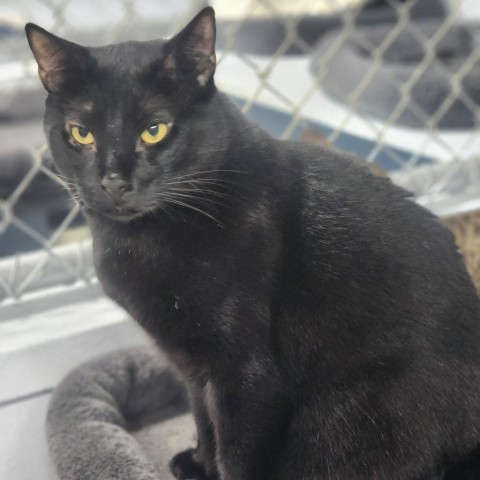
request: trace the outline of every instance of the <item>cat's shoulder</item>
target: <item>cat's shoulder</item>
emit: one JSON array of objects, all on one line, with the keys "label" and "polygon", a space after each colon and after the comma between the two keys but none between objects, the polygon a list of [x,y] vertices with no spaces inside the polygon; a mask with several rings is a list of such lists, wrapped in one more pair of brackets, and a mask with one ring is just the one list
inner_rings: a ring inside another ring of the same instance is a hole
[{"label": "cat's shoulder", "polygon": [[299,198],[299,204],[303,205],[302,216],[307,222],[324,221],[327,213],[351,228],[361,227],[362,231],[370,229],[378,231],[382,229],[408,232],[413,235],[433,236],[444,239],[448,244],[453,244],[452,235],[441,224],[433,213],[416,203],[411,193],[393,183],[389,177],[372,170],[371,165],[355,156],[332,149],[308,144],[304,142],[281,142],[280,147],[285,164],[290,165],[289,170],[291,195]]},{"label": "cat's shoulder", "polygon": [[332,193],[337,192],[343,195],[363,195],[371,196],[385,195],[401,200],[412,196],[409,192],[393,184],[390,179],[380,168],[353,155],[330,148],[298,141],[279,142],[279,149],[286,163],[290,164],[293,175],[297,174],[302,180],[307,188],[321,189]]}]

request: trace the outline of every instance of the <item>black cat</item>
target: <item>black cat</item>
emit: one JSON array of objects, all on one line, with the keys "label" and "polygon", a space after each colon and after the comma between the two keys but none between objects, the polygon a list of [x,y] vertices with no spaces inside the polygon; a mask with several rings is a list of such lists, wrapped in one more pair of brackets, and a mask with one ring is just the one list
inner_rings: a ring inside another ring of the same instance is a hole
[{"label": "black cat", "polygon": [[130,42],[98,48],[83,47],[59,38],[30,23],[25,29],[48,95],[44,127],[56,166],[83,207],[92,231],[97,272],[107,294],[126,309],[158,342],[184,379],[190,395],[198,432],[198,448],[177,455],[170,465],[176,478],[239,480],[419,480],[480,478],[480,320],[479,301],[449,232],[386,178],[378,178],[342,154],[299,143],[277,141],[247,121],[213,85],[215,25],[213,9],[207,7],[180,33],[168,41]]}]

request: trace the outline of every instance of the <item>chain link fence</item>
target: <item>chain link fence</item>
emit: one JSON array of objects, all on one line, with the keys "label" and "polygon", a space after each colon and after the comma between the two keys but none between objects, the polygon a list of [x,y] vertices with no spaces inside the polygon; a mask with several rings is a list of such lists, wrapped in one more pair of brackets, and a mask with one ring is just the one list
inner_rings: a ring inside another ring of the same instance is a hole
[{"label": "chain link fence", "polygon": [[479,2],[454,0],[249,0],[217,0],[213,2],[186,0],[3,0],[0,11],[0,306],[10,304],[50,287],[85,285],[95,281],[88,230],[79,209],[69,197],[61,180],[51,171],[49,153],[44,143],[41,120],[45,96],[23,33],[23,24],[29,20],[73,41],[94,46],[129,39],[141,40],[169,36],[209,2],[216,8],[218,25],[218,54],[217,85],[230,95],[248,116],[279,138],[295,138],[349,151],[374,164],[376,173],[389,175],[393,181],[413,191],[417,201],[443,217],[480,208],[480,115],[480,30],[474,18],[480,18]]}]

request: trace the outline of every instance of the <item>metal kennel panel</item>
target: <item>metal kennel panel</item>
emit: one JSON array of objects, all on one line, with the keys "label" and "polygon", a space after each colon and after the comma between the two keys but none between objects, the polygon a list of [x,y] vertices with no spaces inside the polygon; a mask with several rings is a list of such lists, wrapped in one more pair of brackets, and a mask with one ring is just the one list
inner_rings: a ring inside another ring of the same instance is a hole
[{"label": "metal kennel panel", "polygon": [[[480,17],[479,2],[452,0],[320,0],[217,0],[210,2],[216,8],[218,25],[218,54],[217,85],[229,94],[245,113],[279,138],[296,138],[350,151],[375,164],[396,182],[413,191],[419,202],[444,216],[480,207],[479,129],[480,65],[479,30],[475,19]],[[45,96],[23,33],[24,22],[33,21],[55,33],[84,44],[97,45],[129,39],[150,39],[169,35],[192,17],[208,1],[188,0],[2,0],[0,12],[0,305],[21,301],[27,295],[53,287],[86,285],[94,281],[89,238],[79,207],[67,196],[62,179],[51,170],[48,148],[44,144],[41,120]]]}]

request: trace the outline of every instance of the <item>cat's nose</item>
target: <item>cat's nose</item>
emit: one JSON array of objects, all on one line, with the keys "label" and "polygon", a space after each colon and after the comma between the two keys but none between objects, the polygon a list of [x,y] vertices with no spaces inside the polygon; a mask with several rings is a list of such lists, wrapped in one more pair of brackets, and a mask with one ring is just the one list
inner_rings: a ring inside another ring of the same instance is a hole
[{"label": "cat's nose", "polygon": [[117,200],[121,198],[130,188],[129,183],[121,178],[118,174],[106,174],[101,181],[101,188],[105,191],[112,197]]}]

